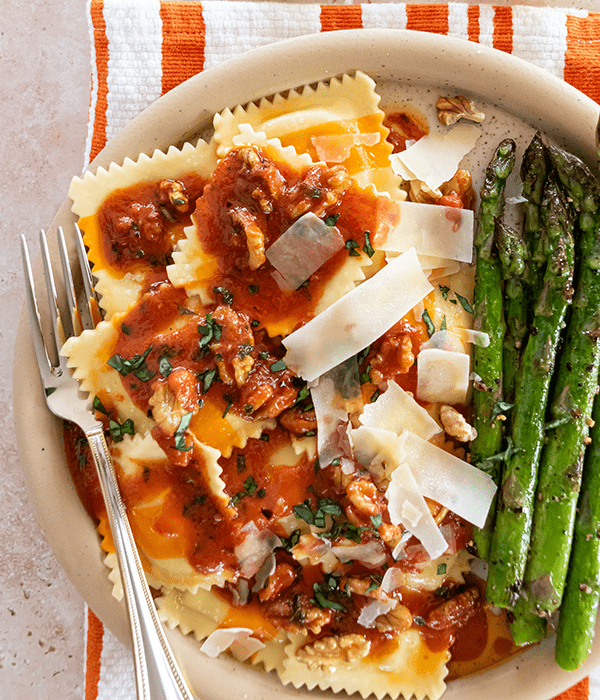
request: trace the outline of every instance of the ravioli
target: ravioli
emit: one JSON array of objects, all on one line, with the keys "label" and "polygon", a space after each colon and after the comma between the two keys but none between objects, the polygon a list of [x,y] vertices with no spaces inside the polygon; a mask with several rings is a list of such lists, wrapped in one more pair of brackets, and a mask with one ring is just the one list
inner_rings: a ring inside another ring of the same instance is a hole
[{"label": "ravioli", "polygon": [[[61,350],[108,431],[111,453],[136,542],[163,621],[202,642],[202,653],[228,653],[278,675],[284,684],[382,697],[441,697],[454,634],[483,608],[477,583],[469,573],[470,522],[478,522],[494,492],[486,477],[462,460],[459,437],[440,422],[440,403],[418,396],[420,347],[460,355],[468,369],[471,278],[464,251],[470,244],[472,217],[463,216],[460,247],[430,239],[447,235],[448,226],[434,226],[422,251],[405,244],[422,234],[393,220],[410,189],[389,163],[393,152],[373,79],[359,72],[215,114],[213,140],[145,156],[74,180],[70,192],[97,283],[105,319]],[[123,595],[104,512],[94,512],[116,597]],[[291,288],[282,283],[296,255],[310,256],[321,235],[338,242],[307,263]],[[438,485],[418,463],[422,453],[446,468]],[[414,221],[431,221],[431,204],[410,203]],[[461,499],[444,497],[456,490],[451,467],[459,463]],[[384,251],[382,226],[395,231],[394,243]],[[291,239],[294,251],[286,251],[284,233],[300,222]],[[269,247],[281,240],[277,256],[269,256]],[[448,509],[459,502],[460,517]],[[458,415],[463,405],[445,407]]]}]

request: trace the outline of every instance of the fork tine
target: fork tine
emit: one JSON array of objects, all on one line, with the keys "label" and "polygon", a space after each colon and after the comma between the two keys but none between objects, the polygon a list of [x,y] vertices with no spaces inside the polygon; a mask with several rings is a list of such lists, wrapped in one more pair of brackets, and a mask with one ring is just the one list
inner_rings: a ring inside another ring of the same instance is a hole
[{"label": "fork tine", "polygon": [[94,329],[100,319],[98,302],[94,286],[81,231],[77,223],[75,223],[75,243],[81,272],[86,303],[80,309],[80,318],[83,329]]},{"label": "fork tine", "polygon": [[67,249],[65,238],[62,227],[58,227],[57,232],[58,244],[64,283],[66,292],[70,318],[70,328],[64,328],[66,338],[75,335],[79,335],[81,328],[74,284]]},{"label": "fork tine", "polygon": [[54,344],[54,350],[58,359],[59,353],[62,342],[62,325],[61,318],[58,306],[57,294],[46,235],[43,229],[40,232],[40,245],[46,283],[48,300],[52,323],[51,333]]},{"label": "fork tine", "polygon": [[32,340],[39,367],[42,380],[45,388],[47,388],[52,379],[51,363],[46,348],[44,340],[40,315],[35,294],[35,287],[33,279],[32,268],[25,236],[21,234],[21,247],[24,270],[25,270],[26,292],[26,296],[32,335]]}]

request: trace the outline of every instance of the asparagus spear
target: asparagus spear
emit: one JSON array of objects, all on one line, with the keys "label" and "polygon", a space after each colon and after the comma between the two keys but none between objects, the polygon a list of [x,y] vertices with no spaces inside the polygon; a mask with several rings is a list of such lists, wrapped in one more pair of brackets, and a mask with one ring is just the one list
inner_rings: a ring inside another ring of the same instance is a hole
[{"label": "asparagus spear", "polygon": [[503,474],[492,544],[486,596],[491,603],[500,607],[511,608],[515,606],[524,573],[529,542],[538,464],[542,446],[545,411],[557,348],[566,312],[572,297],[572,280],[574,261],[573,220],[570,212],[554,180],[547,179],[542,206],[548,235],[553,244],[544,277],[544,285],[536,306],[530,335],[525,349],[517,379],[512,427],[512,448],[508,456]]},{"label": "asparagus spear", "polygon": [[555,660],[564,670],[576,670],[586,659],[590,653],[600,595],[600,396],[595,401],[592,415],[595,423],[591,430],[592,443],[586,454],[582,481],[578,504],[578,514],[575,522],[573,543],[567,580],[559,616],[555,652]]},{"label": "asparagus spear", "polygon": [[[502,215],[504,203],[503,193],[506,181],[514,166],[516,145],[514,141],[506,139],[499,144],[488,166],[484,182],[480,192],[480,207],[474,241],[476,252],[476,275],[473,305],[474,309],[474,328],[488,334],[490,341],[488,347],[474,346],[473,371],[478,378],[474,384],[474,425],[478,435],[471,443],[471,461],[489,473],[497,484],[500,478],[499,462],[488,459],[498,454],[502,445],[502,422],[496,419],[495,408],[502,399],[502,348],[505,325],[503,311],[501,267],[493,244],[495,221]],[[489,553],[494,510],[493,504],[486,524],[483,529],[474,528],[473,538],[480,557],[487,560]]]},{"label": "asparagus spear", "polygon": [[[563,347],[559,357],[556,382],[551,409],[553,420],[541,458],[529,556],[524,583],[525,596],[514,611],[517,618],[526,611],[543,615],[551,613],[560,606],[565,584],[586,442],[588,438],[591,413],[598,382],[600,355],[598,340],[600,336],[600,274],[594,250],[600,241],[600,211],[596,211],[599,203],[588,196],[577,198],[577,202],[589,209],[580,215],[580,229],[578,239],[578,255],[580,262],[575,295]],[[557,149],[551,149],[552,162],[559,174],[567,167],[570,173],[563,178],[570,184],[579,172],[585,175],[587,185],[594,184],[594,178],[581,162],[574,168],[574,157]],[[526,634],[526,627],[522,625],[521,644],[537,640]]]},{"label": "asparagus spear", "polygon": [[498,218],[495,228],[495,238],[499,255],[504,283],[506,332],[503,343],[503,387],[504,401],[511,403],[514,399],[515,379],[520,361],[521,351],[528,329],[528,309],[526,292],[523,277],[528,257],[527,246],[521,235]]},{"label": "asparagus spear", "polygon": [[520,172],[523,188],[523,194],[528,200],[526,204],[523,231],[524,237],[528,247],[529,254],[525,274],[528,297],[533,300],[531,306],[535,304],[541,290],[547,255],[545,249],[545,238],[540,219],[540,209],[548,167],[546,149],[538,132],[534,136],[524,153]]}]

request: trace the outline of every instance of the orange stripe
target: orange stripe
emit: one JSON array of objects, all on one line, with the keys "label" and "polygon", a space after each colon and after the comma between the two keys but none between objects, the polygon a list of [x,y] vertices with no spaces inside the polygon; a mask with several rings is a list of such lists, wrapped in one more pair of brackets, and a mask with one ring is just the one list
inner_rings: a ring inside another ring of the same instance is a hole
[{"label": "orange stripe", "polygon": [[582,18],[567,15],[567,48],[565,56],[564,79],[572,85],[600,104],[600,13],[590,13],[588,17]]},{"label": "orange stripe", "polygon": [[342,6],[330,5],[321,5],[320,18],[322,32],[349,29],[363,28],[362,19],[362,9],[360,5],[346,5]]},{"label": "orange stripe", "polygon": [[407,29],[419,31],[423,31],[440,34],[448,34],[449,29],[448,8],[448,4],[406,4],[407,24]]},{"label": "orange stripe", "polygon": [[98,84],[92,136],[90,151],[90,161],[102,150],[106,142],[107,113],[108,77],[108,62],[109,54],[108,41],[106,33],[106,25],[103,15],[103,0],[92,0],[90,10],[94,30],[93,34],[94,38],[95,59]]},{"label": "orange stripe", "polygon": [[574,686],[554,698],[553,700],[589,700],[589,678],[586,677]]},{"label": "orange stripe", "polygon": [[98,687],[100,678],[101,660],[101,656],[103,644],[103,635],[104,629],[102,623],[92,611],[89,607],[87,619],[88,625],[86,645],[85,693],[84,700],[96,700],[98,696]]},{"label": "orange stripe", "polygon": [[202,71],[204,67],[205,57],[205,26],[202,3],[198,2],[171,1],[160,3],[160,15],[162,22],[162,95],[186,80]]},{"label": "orange stripe", "polygon": [[512,7],[504,6],[496,6],[494,9],[494,17],[493,22],[494,26],[493,35],[493,47],[504,52],[511,53],[513,48],[513,20]]},{"label": "orange stripe", "polygon": [[468,23],[467,30],[468,36],[468,40],[474,42],[478,43],[480,35],[480,9],[478,5],[469,5],[467,9]]}]

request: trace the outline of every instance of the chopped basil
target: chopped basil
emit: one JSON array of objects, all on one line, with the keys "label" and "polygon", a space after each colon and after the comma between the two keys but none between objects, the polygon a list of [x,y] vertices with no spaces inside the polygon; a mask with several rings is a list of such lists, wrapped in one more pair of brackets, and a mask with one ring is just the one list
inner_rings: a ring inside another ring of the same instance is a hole
[{"label": "chopped basil", "polygon": [[422,319],[425,323],[428,335],[430,338],[435,332],[435,327],[427,309],[425,309],[422,314]]},{"label": "chopped basil", "polygon": [[322,197],[322,192],[319,188],[315,186],[311,186],[308,191],[307,193],[310,198],[312,198],[317,199]]},{"label": "chopped basil", "polygon": [[234,401],[233,397],[227,394],[224,394],[223,397],[227,402],[227,404],[222,415],[223,419],[226,416],[232,406]]},{"label": "chopped basil", "polygon": [[266,489],[264,488],[262,488],[256,492],[256,496],[259,498],[264,498],[266,494]]},{"label": "chopped basil", "polygon": [[178,311],[179,315],[195,315],[197,314],[193,311],[183,306],[179,305],[178,307]]},{"label": "chopped basil", "polygon": [[444,331],[447,330],[447,324],[446,317],[444,314],[442,321],[440,325],[440,331]]},{"label": "chopped basil", "polygon": [[340,214],[332,214],[325,217],[324,222],[326,225],[332,227],[333,225],[334,227],[337,222],[340,216]]},{"label": "chopped basil", "polygon": [[358,251],[359,245],[356,240],[350,239],[345,242],[345,247],[349,252],[349,256],[354,257],[360,257],[360,252]]},{"label": "chopped basil", "polygon": [[121,324],[121,330],[125,335],[129,336],[131,333],[132,332],[130,327],[125,324]]},{"label": "chopped basil", "polygon": [[232,305],[233,301],[233,296],[229,290],[224,287],[220,286],[215,286],[212,291],[217,294],[221,294],[225,303],[230,306]]},{"label": "chopped basil", "polygon": [[254,350],[254,345],[244,343],[239,345],[238,352],[238,358],[243,359],[248,356],[251,355]]},{"label": "chopped basil", "polygon": [[280,538],[281,542],[282,542],[282,546],[286,551],[290,551],[299,541],[301,534],[301,529],[299,528],[294,530],[288,538]]},{"label": "chopped basil", "polygon": [[374,255],[375,251],[371,244],[370,237],[370,233],[369,231],[365,231],[365,245],[363,246],[363,250],[368,256],[370,258]]},{"label": "chopped basil", "polygon": [[93,408],[101,413],[105,415],[109,414],[108,410],[106,409],[100,399],[96,396],[94,396],[93,403]]},{"label": "chopped basil", "polygon": [[198,378],[202,383],[202,393],[206,394],[215,380],[217,376],[217,370],[214,368],[205,371],[199,374]]},{"label": "chopped basil", "polygon": [[206,325],[198,325],[198,332],[202,337],[198,342],[199,347],[203,348],[209,345],[213,340],[217,342],[221,339],[222,326],[215,321],[210,313],[205,316]]},{"label": "chopped basil", "polygon": [[441,292],[443,300],[448,300],[448,293],[450,290],[450,288],[446,286],[439,285],[439,288]]},{"label": "chopped basil", "polygon": [[252,496],[256,491],[258,487],[257,483],[251,474],[245,481],[243,490],[235,494],[230,500],[230,504],[233,506],[237,504],[243,498]]},{"label": "chopped basil", "polygon": [[375,529],[379,528],[382,524],[383,523],[381,514],[377,514],[370,517],[372,524]]},{"label": "chopped basil", "polygon": [[377,388],[373,393],[370,398],[370,403],[371,403],[375,402],[380,395],[381,392],[379,388]]},{"label": "chopped basil", "polygon": [[258,327],[260,325],[260,321],[256,320],[252,320],[250,325],[254,328]]},{"label": "chopped basil", "polygon": [[163,355],[159,358],[158,365],[159,372],[163,377],[167,378],[172,372],[173,368],[167,357]]},{"label": "chopped basil", "polygon": [[437,570],[437,575],[442,575],[447,573],[447,565],[446,563],[442,563],[438,565]]},{"label": "chopped basil", "polygon": [[270,368],[271,372],[278,372],[286,369],[287,365],[286,364],[283,360],[279,360],[270,365]]},{"label": "chopped basil", "polygon": [[413,620],[416,625],[420,626],[424,626],[427,624],[426,623],[423,617],[419,616],[413,616]]},{"label": "chopped basil", "polygon": [[183,415],[177,428],[174,434],[175,442],[175,449],[182,452],[186,452],[191,450],[193,446],[191,445],[188,446],[185,441],[184,433],[188,429],[193,413],[190,412]]},{"label": "chopped basil", "polygon": [[490,420],[493,421],[500,415],[502,415],[507,411],[513,408],[514,404],[502,401],[498,401],[493,407],[491,416]]},{"label": "chopped basil", "polygon": [[466,298],[455,292],[455,295],[459,301],[462,307],[465,311],[469,313],[474,314],[474,310]]},{"label": "chopped basil", "polygon": [[119,442],[123,440],[125,434],[134,435],[135,431],[133,420],[130,418],[125,420],[123,424],[119,424],[118,422],[113,420],[109,420],[109,430],[112,438],[114,442]]},{"label": "chopped basil", "polygon": [[252,284],[248,286],[248,290],[250,294],[254,295],[258,293],[259,289],[260,288],[256,285]]},{"label": "chopped basil", "polygon": [[150,371],[146,364],[146,359],[152,348],[151,344],[142,355],[135,354],[131,359],[127,359],[117,354],[113,355],[107,362],[107,364],[117,370],[122,376],[126,376],[131,373],[141,381],[146,382],[155,376],[155,373]]},{"label": "chopped basil", "polygon": [[314,597],[310,601],[322,608],[327,608],[338,611],[346,611],[345,607],[339,603],[328,598],[327,595],[336,592],[340,592],[338,579],[332,576],[328,576],[326,581],[321,583],[317,582],[313,583],[313,589]]},{"label": "chopped basil", "polygon": [[239,473],[243,472],[246,468],[246,460],[245,455],[242,454],[238,454],[236,460],[237,468],[237,472]]}]

